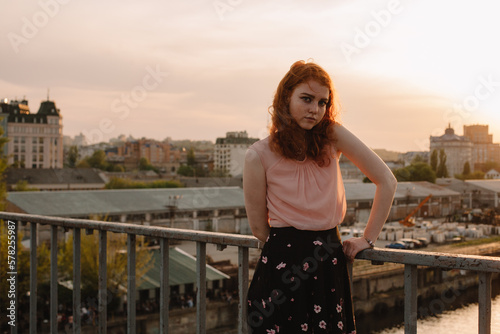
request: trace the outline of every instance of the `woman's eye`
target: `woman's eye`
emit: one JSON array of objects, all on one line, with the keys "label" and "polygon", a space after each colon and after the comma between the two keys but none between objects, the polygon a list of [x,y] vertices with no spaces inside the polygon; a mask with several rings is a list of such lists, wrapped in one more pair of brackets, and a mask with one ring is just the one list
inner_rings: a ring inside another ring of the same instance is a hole
[{"label": "woman's eye", "polygon": [[319,104],[319,106],[323,107],[326,106],[327,103],[324,101],[320,101]]},{"label": "woman's eye", "polygon": [[311,102],[311,98],[309,97],[302,97],[302,99],[306,102]]}]

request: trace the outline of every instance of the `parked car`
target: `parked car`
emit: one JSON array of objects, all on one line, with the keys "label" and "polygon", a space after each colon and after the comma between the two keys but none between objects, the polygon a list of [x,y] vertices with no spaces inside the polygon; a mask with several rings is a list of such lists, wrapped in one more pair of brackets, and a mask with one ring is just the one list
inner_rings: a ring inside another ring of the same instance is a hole
[{"label": "parked car", "polygon": [[428,238],[418,238],[416,239],[422,243],[422,247],[427,247],[429,243],[427,239]]},{"label": "parked car", "polygon": [[392,243],[385,246],[386,248],[399,249],[408,249],[408,245],[403,242],[398,241],[393,243]]},{"label": "parked car", "polygon": [[416,239],[405,238],[403,239],[398,240],[406,244],[407,244],[408,248],[411,249],[416,248],[420,248],[424,247],[423,243],[420,241]]}]

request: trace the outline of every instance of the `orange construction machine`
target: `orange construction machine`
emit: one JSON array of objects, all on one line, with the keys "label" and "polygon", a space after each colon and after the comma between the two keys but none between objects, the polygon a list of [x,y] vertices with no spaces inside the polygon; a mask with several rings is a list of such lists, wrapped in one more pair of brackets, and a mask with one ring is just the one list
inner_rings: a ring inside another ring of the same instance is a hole
[{"label": "orange construction machine", "polygon": [[415,225],[411,218],[412,218],[413,215],[417,213],[419,209],[421,209],[424,204],[432,197],[432,194],[429,194],[428,196],[421,201],[417,207],[413,210],[403,219],[398,222],[404,226],[411,227]]}]

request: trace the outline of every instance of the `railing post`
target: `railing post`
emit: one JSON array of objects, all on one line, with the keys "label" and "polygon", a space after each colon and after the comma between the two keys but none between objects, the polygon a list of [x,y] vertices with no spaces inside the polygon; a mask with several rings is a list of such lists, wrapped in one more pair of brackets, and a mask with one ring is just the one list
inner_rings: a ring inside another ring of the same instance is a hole
[{"label": "railing post", "polygon": [[249,252],[248,248],[243,246],[238,246],[238,281],[239,299],[238,330],[238,334],[248,334],[247,315],[247,294],[249,279]]},{"label": "railing post", "polygon": [[30,317],[30,321],[29,325],[30,329],[30,334],[37,334],[37,241],[37,224],[31,222],[30,225]]},{"label": "railing post", "polygon": [[197,334],[206,334],[206,243],[198,241],[196,244],[197,252],[197,317]]},{"label": "railing post", "polygon": [[74,228],[73,233],[73,334],[81,334],[81,229],[77,228]]},{"label": "railing post", "polygon": [[127,333],[132,334],[136,332],[136,234],[128,234],[128,238],[127,242],[128,252],[127,266],[128,274],[127,302]]},{"label": "railing post", "polygon": [[51,225],[51,232],[50,263],[50,330],[51,334],[58,334],[58,324],[57,320],[58,310],[58,288],[57,255],[57,225]]},{"label": "railing post", "polygon": [[417,288],[417,265],[410,265],[406,264],[404,271],[404,291],[405,297],[404,318],[404,322],[405,334],[417,334],[417,297],[418,293]]},{"label": "railing post", "polygon": [[161,261],[160,266],[160,334],[168,334],[168,324],[170,295],[169,276],[169,239],[161,238],[160,241]]},{"label": "railing post", "polygon": [[479,272],[478,274],[479,278],[478,297],[479,304],[478,331],[479,334],[491,334],[491,295],[492,291],[491,287],[492,279],[492,272]]},{"label": "railing post", "polygon": [[103,230],[99,230],[99,258],[98,299],[98,330],[100,334],[106,334],[107,312],[107,266],[106,268],[107,260],[107,232]]}]

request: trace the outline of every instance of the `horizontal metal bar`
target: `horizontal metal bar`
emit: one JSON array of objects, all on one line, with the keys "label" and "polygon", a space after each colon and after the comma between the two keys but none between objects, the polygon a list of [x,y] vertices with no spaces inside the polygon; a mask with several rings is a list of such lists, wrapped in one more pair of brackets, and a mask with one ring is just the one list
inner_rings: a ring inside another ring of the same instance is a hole
[{"label": "horizontal metal bar", "polygon": [[402,250],[392,250],[375,248],[361,251],[356,257],[356,259],[362,259],[376,261],[388,262],[413,265],[437,267],[439,268],[454,269],[489,272],[500,272],[500,259],[495,257],[442,253],[434,252],[429,252]]},{"label": "horizontal metal bar", "polygon": [[118,233],[122,233],[142,235],[152,237],[182,240],[198,241],[216,244],[221,244],[231,246],[243,246],[253,248],[262,248],[262,242],[251,236],[203,231],[178,229],[155,226],[150,226],[138,225],[127,223],[97,221],[95,220],[78,219],[55,217],[4,212],[0,212],[0,219],[7,219],[38,223],[73,228],[93,229]]},{"label": "horizontal metal bar", "polygon": [[[261,248],[264,244],[252,236],[192,230],[177,229],[154,226],[147,226],[113,222],[107,222],[92,220],[66,218],[24,214],[5,212],[0,212],[0,219],[6,219],[75,228],[93,229],[118,233],[138,234],[152,237],[196,241],[215,244],[223,244],[233,246],[242,246],[252,248]],[[457,269],[488,272],[500,272],[500,259],[495,257],[427,252],[373,248],[364,250],[358,254],[356,258],[374,261],[426,266],[450,269]]]}]

